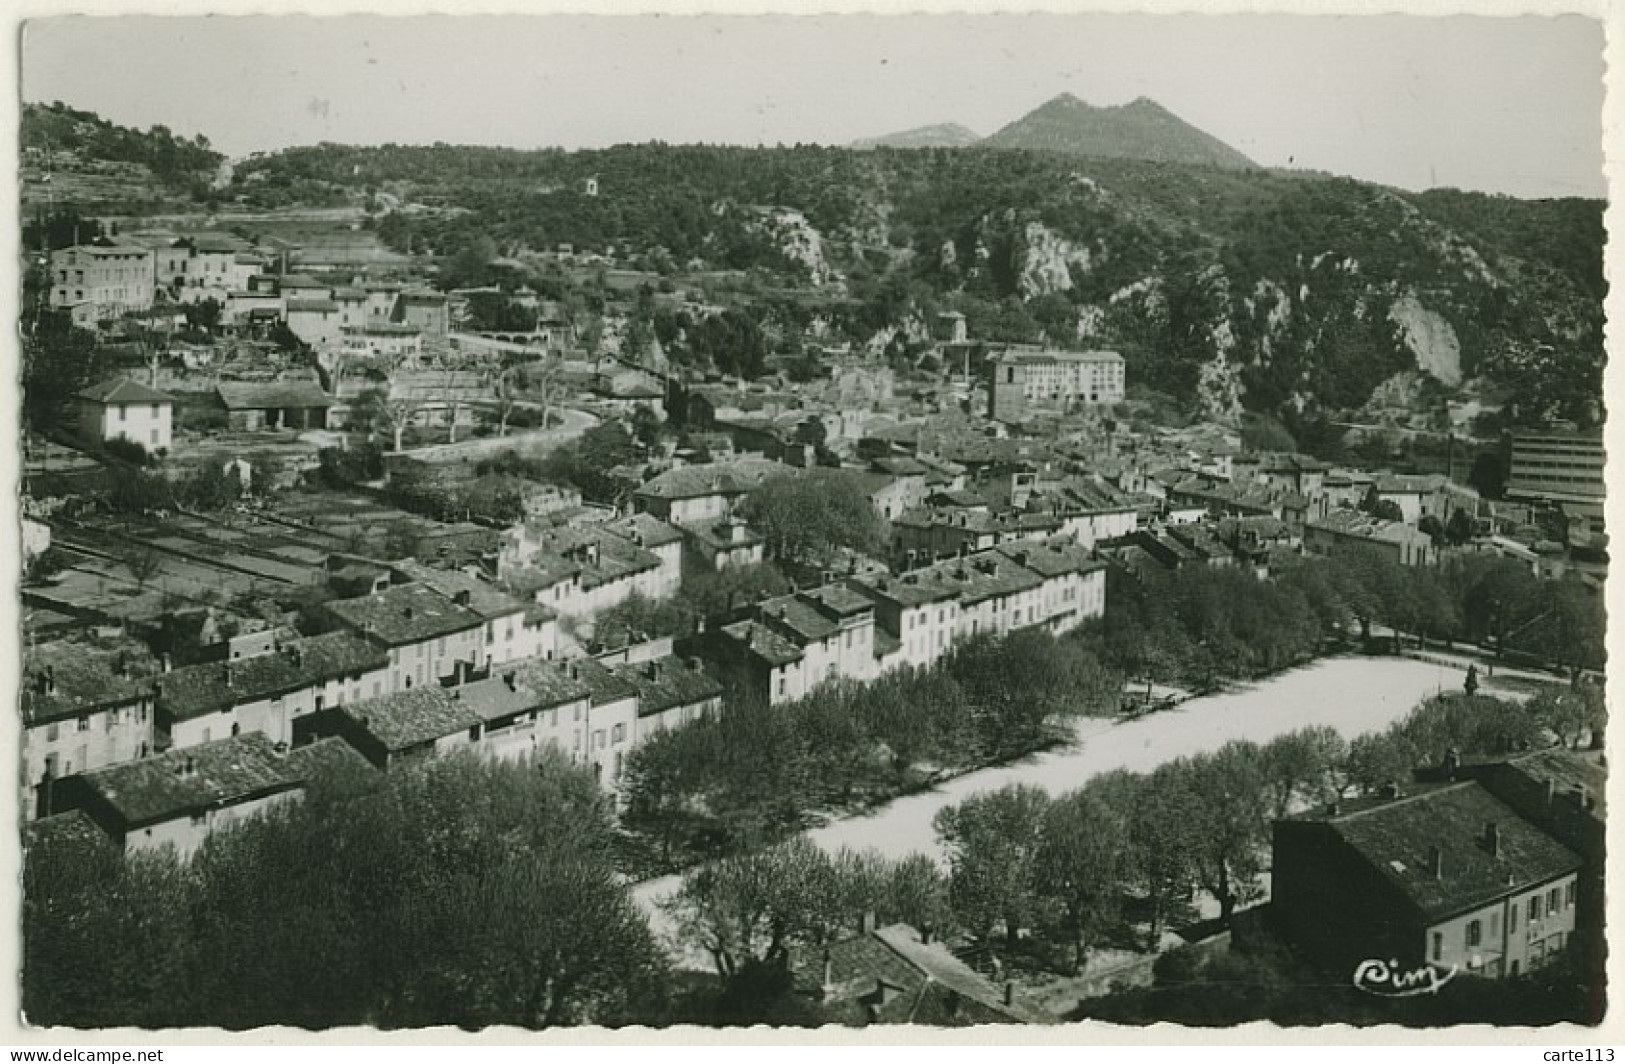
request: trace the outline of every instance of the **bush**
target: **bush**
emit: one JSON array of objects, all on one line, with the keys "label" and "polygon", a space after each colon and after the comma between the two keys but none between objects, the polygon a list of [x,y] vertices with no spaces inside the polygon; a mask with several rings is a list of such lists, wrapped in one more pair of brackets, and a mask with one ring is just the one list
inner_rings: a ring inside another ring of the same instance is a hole
[{"label": "bush", "polygon": [[105,442],[103,449],[107,457],[123,464],[142,468],[148,464],[150,457],[146,447],[138,442],[123,438],[116,438]]}]

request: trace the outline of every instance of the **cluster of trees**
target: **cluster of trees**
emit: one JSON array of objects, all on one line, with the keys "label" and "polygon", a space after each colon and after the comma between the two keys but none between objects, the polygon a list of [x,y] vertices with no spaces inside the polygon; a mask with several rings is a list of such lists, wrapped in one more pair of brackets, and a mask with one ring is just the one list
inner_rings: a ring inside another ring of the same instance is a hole
[{"label": "cluster of trees", "polygon": [[857,808],[902,794],[939,775],[1012,758],[1057,740],[1059,722],[1080,715],[1106,715],[1116,711],[1118,680],[1075,640],[1026,630],[1001,638],[983,636],[963,643],[930,670],[903,668],[869,683],[824,683],[803,699],[768,706],[730,699],[720,716],[658,734],[630,754],[624,781],[627,804],[622,824],[648,843],[658,866],[684,865],[700,858],[761,847],[805,826],[816,812]]},{"label": "cluster of trees", "polygon": [[550,755],[525,763],[494,763],[461,755],[391,772],[365,794],[342,777],[319,781],[302,802],[212,836],[188,863],[166,856],[124,856],[108,845],[35,845],[24,856],[22,1009],[35,1024],[98,1027],[375,1025],[380,1027],[599,1024],[639,1022],[661,1007],[667,973],[649,928],[615,875],[609,856],[610,816],[591,776]]},{"label": "cluster of trees", "polygon": [[764,482],[741,503],[738,514],[763,536],[768,557],[789,565],[813,569],[828,568],[846,549],[867,556],[882,552],[889,536],[883,522],[875,515],[873,504],[857,477],[850,470],[814,469],[801,474],[777,476]]},{"label": "cluster of trees", "polygon": [[740,1024],[818,1022],[810,1002],[798,1002],[791,997],[790,970],[793,960],[816,961],[817,948],[857,932],[866,913],[880,926],[903,922],[927,933],[941,933],[953,925],[946,880],[934,861],[922,854],[891,861],[875,853],[843,850],[831,856],[800,835],[784,843],[749,854],[721,859],[687,873],[679,890],[664,904],[682,943],[710,955],[723,982],[715,1009],[716,1022]]},{"label": "cluster of trees", "polygon": [[701,621],[718,624],[732,618],[740,608],[761,599],[787,593],[793,589],[790,580],[772,562],[731,568],[718,571],[697,568],[686,571],[678,595],[657,601],[635,592],[618,604],[600,612],[594,619],[593,642],[602,648],[616,648],[653,638],[690,636],[698,630]]},{"label": "cluster of trees", "polygon": [[108,368],[105,353],[98,349],[95,334],[74,326],[66,313],[33,308],[23,322],[22,353],[23,416],[25,427],[41,432],[66,431],[72,427],[71,401],[77,393],[90,385]]},{"label": "cluster of trees", "polygon": [[1330,560],[1306,556],[1276,563],[1271,580],[1259,581],[1244,570],[1195,568],[1131,575],[1115,566],[1108,570],[1107,622],[1103,629],[1103,657],[1131,675],[1204,687],[1223,679],[1261,675],[1309,658],[1330,641],[1355,635],[1368,640],[1376,624],[1415,636],[1417,643],[1467,641],[1525,654],[1576,671],[1603,667],[1605,620],[1601,596],[1575,581],[1540,580],[1525,565],[1490,554],[1455,557],[1438,567],[1405,566],[1376,555],[1356,554]]},{"label": "cluster of trees", "polygon": [[85,159],[116,161],[145,165],[164,184],[197,188],[218,166],[225,157],[211,148],[208,138],[200,134],[191,138],[176,135],[164,125],[155,125],[146,131],[116,125],[94,113],[75,109],[59,101],[47,105],[29,104],[24,106],[21,124],[21,138],[25,150],[32,149],[56,154],[71,152]]}]

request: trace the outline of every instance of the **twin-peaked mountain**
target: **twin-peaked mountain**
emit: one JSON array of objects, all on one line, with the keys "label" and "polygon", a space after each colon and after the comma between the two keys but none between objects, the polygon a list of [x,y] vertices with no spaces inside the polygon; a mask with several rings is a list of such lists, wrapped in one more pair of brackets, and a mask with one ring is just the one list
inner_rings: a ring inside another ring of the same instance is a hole
[{"label": "twin-peaked mountain", "polygon": [[1007,151],[1020,150],[1099,158],[1125,159],[1252,170],[1257,164],[1217,138],[1188,123],[1145,96],[1120,106],[1095,107],[1065,92],[983,139],[957,122],[933,125],[853,142],[852,147],[904,149],[978,147]]}]

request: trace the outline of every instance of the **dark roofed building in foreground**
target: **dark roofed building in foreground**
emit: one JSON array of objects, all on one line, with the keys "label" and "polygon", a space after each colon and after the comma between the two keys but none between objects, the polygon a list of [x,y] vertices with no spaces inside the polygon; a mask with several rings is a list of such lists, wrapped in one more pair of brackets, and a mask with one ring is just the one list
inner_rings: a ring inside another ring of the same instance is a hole
[{"label": "dark roofed building in foreground", "polygon": [[1449,784],[1391,799],[1363,799],[1276,822],[1274,827],[1272,903],[1286,932],[1331,970],[1352,974],[1363,960],[1396,961],[1405,972],[1427,965],[1495,978],[1536,970],[1566,948],[1575,929],[1578,856],[1473,782]]},{"label": "dark roofed building in foreground", "polygon": [[853,1027],[879,1023],[904,1023],[951,1027],[996,1023],[1044,1023],[1052,1018],[1016,1000],[1011,984],[997,989],[939,943],[930,942],[906,923],[875,928],[867,916],[859,934],[816,949],[802,950],[793,963],[795,985],[802,994],[818,1003],[831,1019]]},{"label": "dark roofed building in foreground", "polygon": [[99,770],[62,782],[63,808],[81,810],[126,851],[173,847],[180,857],[189,857],[213,831],[270,810],[301,795],[308,780],[342,762],[359,771],[364,764],[356,754],[332,749],[292,757],[286,747],[257,732],[244,734]]}]

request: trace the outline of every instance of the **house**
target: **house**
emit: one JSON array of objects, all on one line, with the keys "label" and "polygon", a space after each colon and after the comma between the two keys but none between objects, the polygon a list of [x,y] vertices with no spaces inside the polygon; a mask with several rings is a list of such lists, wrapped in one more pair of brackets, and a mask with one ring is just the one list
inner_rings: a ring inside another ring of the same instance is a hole
[{"label": "house", "polygon": [[49,814],[53,808],[53,786],[61,778],[149,756],[156,744],[152,679],[160,668],[142,646],[131,639],[110,647],[76,640],[58,640],[25,649],[21,697],[23,778],[19,806],[26,820]]},{"label": "house", "polygon": [[639,688],[597,659],[572,659],[563,665],[567,678],[586,687],[589,693],[588,707],[581,734],[583,742],[582,762],[590,766],[595,779],[604,788],[613,792],[619,785],[627,757],[636,741],[639,699]]},{"label": "house", "polygon": [[222,382],[216,386],[217,398],[226,411],[228,426],[235,431],[258,431],[266,429],[326,429],[327,413],[333,402],[316,381],[308,380],[261,382]]},{"label": "house", "polygon": [[449,332],[448,298],[442,293],[416,289],[401,292],[390,311],[390,320],[409,327],[424,335],[443,337]]},{"label": "house", "polygon": [[167,748],[176,749],[206,744],[218,738],[252,732],[264,733],[275,742],[291,744],[306,728],[301,719],[329,707],[383,694],[388,675],[388,657],[382,649],[351,633],[341,631],[294,640],[226,660],[203,662],[166,672],[155,680],[158,733]]},{"label": "house", "polygon": [[129,312],[146,310],[152,307],[155,295],[155,265],[153,251],[144,247],[107,241],[100,241],[91,244],[77,245],[51,253],[50,305],[54,309],[73,309],[77,320],[96,322],[113,320]]},{"label": "house", "polygon": [[791,474],[793,469],[780,463],[761,459],[741,459],[725,463],[710,463],[674,468],[656,476],[633,491],[633,503],[636,511],[649,514],[672,525],[685,526],[696,522],[717,520],[731,515],[739,502],[766,480],[774,476]]},{"label": "house", "polygon": [[118,377],[105,380],[78,393],[78,429],[81,437],[94,443],[104,443],[117,439],[138,443],[149,452],[167,451],[172,445],[174,400],[171,396],[126,378]]},{"label": "house", "polygon": [[680,544],[662,544],[667,553],[660,555],[603,526],[576,525],[561,527],[533,520],[508,531],[498,556],[499,581],[512,592],[568,617],[585,619],[622,602],[635,593],[654,599],[675,592],[669,557],[676,554],[680,567]]},{"label": "house", "polygon": [[636,724],[633,740],[635,746],[661,731],[719,713],[721,709],[722,685],[702,668],[698,659],[682,660],[668,654],[646,660],[616,662],[613,656],[600,656],[597,660],[608,667],[620,679],[637,690],[638,696]]},{"label": "house", "polygon": [[309,754],[297,756],[258,732],[244,734],[90,772],[74,779],[68,807],[82,811],[127,853],[172,847],[182,860],[191,856],[212,833],[300,798],[307,785],[323,771],[335,769],[360,776],[369,770],[355,753],[337,745],[324,745],[318,757]]},{"label": "house", "polygon": [[1062,537],[1045,542],[1004,545],[994,549],[1019,566],[1038,575],[1042,581],[1034,613],[1027,626],[1041,625],[1052,634],[1059,635],[1074,630],[1086,620],[1104,616],[1106,597],[1106,564],[1093,557],[1091,551]]},{"label": "house", "polygon": [[878,674],[874,603],[869,597],[845,585],[833,584],[764,601],[757,605],[751,617],[716,629],[700,642],[706,654],[714,662],[724,683],[740,691],[747,699],[759,699],[771,704],[800,698],[825,681],[839,679],[870,680]]},{"label": "house", "polygon": [[456,683],[479,677],[486,668],[484,636],[487,619],[470,607],[471,598],[447,597],[427,585],[418,583],[394,586],[365,596],[328,602],[322,608],[342,626],[388,652],[388,678],[385,694],[448,682]]},{"label": "house", "polygon": [[[351,326],[340,325],[340,344],[345,351],[370,357],[403,359],[414,363],[422,353],[422,333],[415,325],[373,319],[369,319],[363,324]],[[346,305],[341,304],[341,318]]]},{"label": "house", "polygon": [[661,599],[676,594],[681,581],[682,569],[683,533],[676,528],[646,513],[635,513],[602,525],[603,529],[654,555],[659,561],[658,567],[647,583],[645,594],[652,598]]},{"label": "house", "polygon": [[1578,855],[1527,821],[1477,783],[1459,781],[1395,796],[1340,803],[1274,823],[1272,905],[1290,936],[1329,970],[1350,976],[1365,959],[1393,960],[1403,972],[1430,966],[1494,978],[1535,970],[1563,951],[1575,927]]},{"label": "house", "polygon": [[951,648],[959,623],[958,597],[953,589],[935,580],[922,580],[920,572],[905,572],[900,575],[868,574],[851,578],[848,585],[874,602],[876,626],[897,649],[882,656],[882,671],[904,664],[927,668]]},{"label": "house", "polygon": [[1425,516],[1434,516],[1442,522],[1448,518],[1447,505],[1449,497],[1445,490],[1450,478],[1441,475],[1378,475],[1374,481],[1373,488],[1379,500],[1394,503],[1398,508],[1405,523],[1415,525]]},{"label": "house", "polygon": [[303,343],[312,347],[325,347],[338,346],[341,341],[339,304],[328,298],[295,297],[290,295],[285,299],[284,316],[287,327]]},{"label": "house", "polygon": [[1424,566],[1437,564],[1439,551],[1430,536],[1407,524],[1376,518],[1355,510],[1336,510],[1323,517],[1308,521],[1303,530],[1303,545],[1309,552],[1332,557],[1362,554],[1403,565]]},{"label": "house", "polygon": [[1000,990],[936,941],[905,923],[876,927],[872,915],[865,915],[858,934],[820,946],[797,949],[792,958],[793,985],[802,996],[818,1004],[830,1020],[852,1026],[888,1023],[909,1023],[943,1027],[958,1027],[999,1023],[1046,1023],[1054,1019],[1018,1000],[1009,982]]},{"label": "house", "polygon": [[487,662],[495,667],[511,661],[537,657],[552,659],[558,652],[557,614],[546,607],[510,595],[483,579],[458,570],[437,569],[411,559],[391,563],[391,568],[404,580],[420,583],[465,606],[485,620],[484,646]]},{"label": "house", "polygon": [[385,769],[417,759],[439,756],[465,749],[477,750],[482,742],[485,717],[476,705],[462,701],[455,690],[434,686],[421,686],[394,692],[327,711],[318,724],[321,733],[343,739],[378,769]]},{"label": "house", "polygon": [[765,541],[740,520],[733,517],[692,522],[682,528],[689,559],[696,568],[718,571],[760,564],[765,558]]}]

